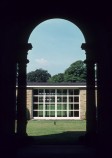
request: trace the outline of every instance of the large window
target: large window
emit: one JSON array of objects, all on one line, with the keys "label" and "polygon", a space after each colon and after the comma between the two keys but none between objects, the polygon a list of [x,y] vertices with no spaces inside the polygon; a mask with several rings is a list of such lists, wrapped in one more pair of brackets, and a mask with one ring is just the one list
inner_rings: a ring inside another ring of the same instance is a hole
[{"label": "large window", "polygon": [[78,89],[74,90],[76,89],[34,89],[33,92],[33,117],[36,118],[70,118],[78,118],[79,116],[79,91]]}]

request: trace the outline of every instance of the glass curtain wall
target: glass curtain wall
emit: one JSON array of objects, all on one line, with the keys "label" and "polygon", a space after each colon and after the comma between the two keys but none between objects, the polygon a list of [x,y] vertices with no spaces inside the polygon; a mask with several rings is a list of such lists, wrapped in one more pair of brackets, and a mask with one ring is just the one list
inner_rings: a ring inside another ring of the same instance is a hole
[{"label": "glass curtain wall", "polygon": [[34,89],[33,92],[33,118],[78,118],[79,116],[79,90],[77,89]]}]

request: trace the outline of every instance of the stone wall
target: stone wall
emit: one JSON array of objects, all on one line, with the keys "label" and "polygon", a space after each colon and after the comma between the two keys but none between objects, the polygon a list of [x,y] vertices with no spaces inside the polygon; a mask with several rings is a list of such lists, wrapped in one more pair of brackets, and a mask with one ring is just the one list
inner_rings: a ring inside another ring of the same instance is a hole
[{"label": "stone wall", "polygon": [[32,108],[33,103],[32,96],[33,96],[32,91],[32,89],[27,89],[27,93],[26,97],[27,101],[27,117],[28,119],[32,119],[33,117],[32,110],[33,106]]},{"label": "stone wall", "polygon": [[80,110],[80,119],[83,120],[81,119],[86,119],[86,90],[84,89],[80,89],[80,108],[79,106]]}]

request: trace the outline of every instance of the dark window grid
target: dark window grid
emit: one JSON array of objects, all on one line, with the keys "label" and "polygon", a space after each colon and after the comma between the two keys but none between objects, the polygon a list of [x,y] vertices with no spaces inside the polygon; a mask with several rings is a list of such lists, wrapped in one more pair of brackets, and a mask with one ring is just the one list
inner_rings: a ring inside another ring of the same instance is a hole
[{"label": "dark window grid", "polygon": [[62,102],[62,97],[57,97],[57,102]]},{"label": "dark window grid", "polygon": [[67,112],[69,112],[69,117],[79,117],[79,111],[78,111],[71,110]]},{"label": "dark window grid", "polygon": [[45,111],[45,117],[50,117],[49,112],[50,111]]},{"label": "dark window grid", "polygon": [[39,110],[43,110],[43,104],[38,104],[38,108]]},{"label": "dark window grid", "polygon": [[60,109],[62,110],[62,105],[63,104],[59,103],[57,105],[57,110],[61,110]]},{"label": "dark window grid", "polygon": [[79,95],[79,89],[75,90],[74,91],[74,95]]},{"label": "dark window grid", "polygon": [[57,94],[62,95],[67,95],[67,89],[57,89]]},{"label": "dark window grid", "polygon": [[55,117],[55,111],[50,111],[49,115],[50,113],[50,117]]},{"label": "dark window grid", "polygon": [[74,97],[74,102],[79,102],[79,97],[77,96],[78,97]]},{"label": "dark window grid", "polygon": [[55,95],[55,90],[51,89],[45,89],[45,95]]},{"label": "dark window grid", "polygon": [[33,96],[33,102],[38,102],[38,97]]},{"label": "dark window grid", "polygon": [[38,117],[43,117],[43,111],[38,111]]},{"label": "dark window grid", "polygon": [[49,110],[50,108],[49,104],[46,104],[45,106],[45,110]]},{"label": "dark window grid", "polygon": [[38,111],[33,111],[33,117],[37,117],[38,115]]},{"label": "dark window grid", "polygon": [[50,104],[46,104],[45,109],[55,110],[55,105]]},{"label": "dark window grid", "polygon": [[38,95],[38,89],[34,89],[33,91],[33,95]]},{"label": "dark window grid", "polygon": [[50,96],[55,95],[55,93],[46,93],[43,95]]},{"label": "dark window grid", "polygon": [[44,97],[42,97],[40,98],[39,96],[38,101],[39,102],[44,102]]},{"label": "dark window grid", "polygon": [[45,102],[55,102],[55,96],[48,96],[46,97],[45,98]]},{"label": "dark window grid", "polygon": [[45,109],[51,110],[55,110],[55,105],[50,104],[46,104],[45,107]]},{"label": "dark window grid", "polygon": [[57,104],[57,108],[59,111],[59,109],[63,110],[67,110],[67,104],[59,103],[61,104]]},{"label": "dark window grid", "polygon": [[38,109],[38,103],[35,104],[34,102],[33,106],[33,110],[34,110]]},{"label": "dark window grid", "polygon": [[57,111],[57,117],[62,117],[62,111]]},{"label": "dark window grid", "polygon": [[59,110],[61,111],[57,111],[57,117],[67,117],[67,111],[63,111]]}]

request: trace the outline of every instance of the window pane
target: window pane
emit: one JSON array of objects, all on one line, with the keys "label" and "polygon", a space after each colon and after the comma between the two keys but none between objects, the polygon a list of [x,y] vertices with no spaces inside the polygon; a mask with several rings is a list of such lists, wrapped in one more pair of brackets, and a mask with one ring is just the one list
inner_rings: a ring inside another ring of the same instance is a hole
[{"label": "window pane", "polygon": [[61,117],[61,111],[57,111],[57,117]]},{"label": "window pane", "polygon": [[63,95],[67,95],[67,90],[65,89],[63,89]]},{"label": "window pane", "polygon": [[50,110],[55,110],[55,105],[53,104],[50,105]]},{"label": "window pane", "polygon": [[36,110],[38,109],[38,104],[33,104],[33,109]]},{"label": "window pane", "polygon": [[57,110],[61,110],[62,109],[62,105],[60,104],[57,105]]},{"label": "window pane", "polygon": [[43,97],[39,97],[39,102],[43,102]]},{"label": "window pane", "polygon": [[50,111],[50,117],[55,117],[55,111]]},{"label": "window pane", "polygon": [[38,89],[34,89],[33,91],[33,95],[38,95]]},{"label": "window pane", "polygon": [[79,109],[79,104],[74,104],[74,109]]},{"label": "window pane", "polygon": [[45,111],[45,117],[49,117],[49,111]]},{"label": "window pane", "polygon": [[74,117],[79,117],[79,111],[74,111]]},{"label": "window pane", "polygon": [[38,115],[37,116],[38,112],[37,111],[33,111],[33,117],[37,117]]},{"label": "window pane", "polygon": [[42,110],[43,108],[43,104],[39,104],[39,110]]},{"label": "window pane", "polygon": [[55,89],[51,89],[50,91],[51,95],[55,95]]},{"label": "window pane", "polygon": [[67,97],[63,97],[63,102],[67,102]]},{"label": "window pane", "polygon": [[62,94],[62,90],[58,89],[57,90],[57,95],[61,95]]},{"label": "window pane", "polygon": [[67,117],[67,111],[63,111],[63,115],[61,116],[66,117]]},{"label": "window pane", "polygon": [[38,97],[33,97],[33,102],[38,102]]},{"label": "window pane", "polygon": [[45,94],[48,95],[50,94],[50,90],[49,89],[45,89]]},{"label": "window pane", "polygon": [[69,111],[69,117],[73,117],[73,111]]},{"label": "window pane", "polygon": [[57,97],[57,102],[62,102],[62,98],[61,97]]},{"label": "window pane", "polygon": [[77,90],[74,90],[74,95],[79,95],[79,89],[75,89]]},{"label": "window pane", "polygon": [[67,109],[67,105],[65,104],[63,104],[63,110],[66,110]]},{"label": "window pane", "polygon": [[39,95],[43,95],[43,89],[39,89]]},{"label": "window pane", "polygon": [[43,117],[43,111],[38,111],[38,113],[39,117]]},{"label": "window pane", "polygon": [[69,97],[69,102],[73,102],[73,97]]},{"label": "window pane", "polygon": [[50,97],[45,97],[45,102],[49,102],[50,101]]},{"label": "window pane", "polygon": [[69,110],[73,110],[73,104],[69,104]]},{"label": "window pane", "polygon": [[55,102],[55,97],[50,97],[50,101],[53,102]]},{"label": "window pane", "polygon": [[45,107],[46,110],[49,110],[49,104],[46,104]]},{"label": "window pane", "polygon": [[79,97],[74,97],[74,102],[79,102]]},{"label": "window pane", "polygon": [[69,95],[73,95],[73,89],[69,89]]}]

